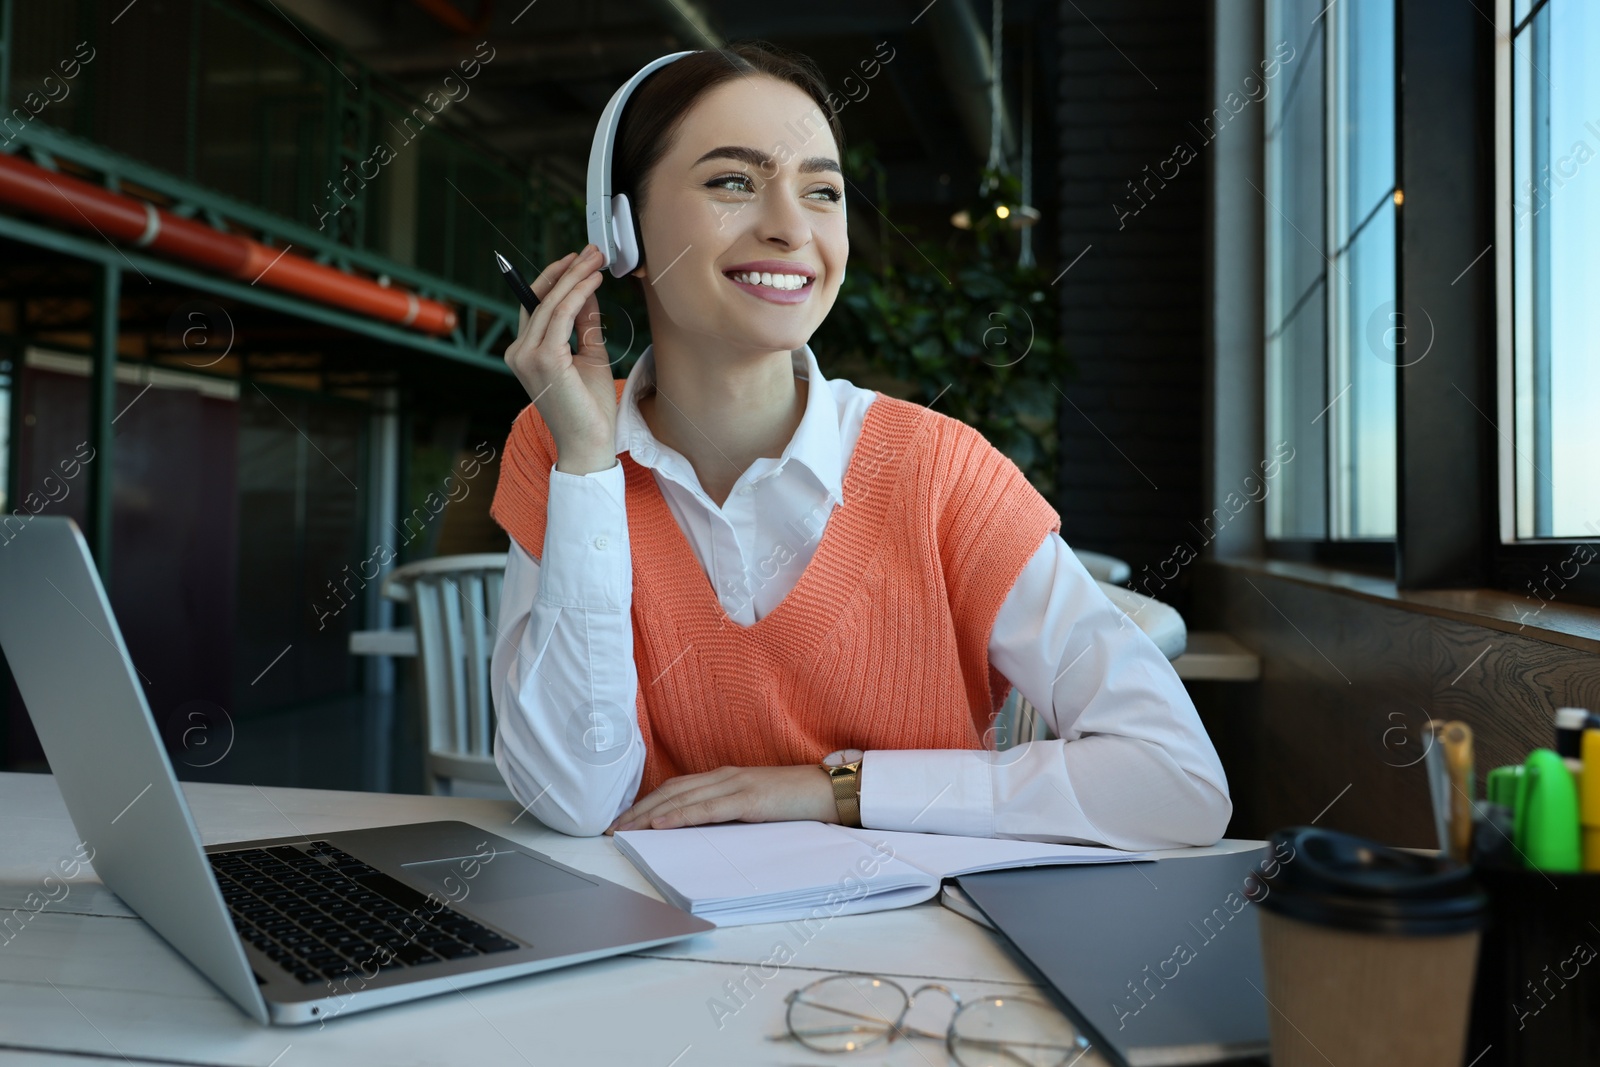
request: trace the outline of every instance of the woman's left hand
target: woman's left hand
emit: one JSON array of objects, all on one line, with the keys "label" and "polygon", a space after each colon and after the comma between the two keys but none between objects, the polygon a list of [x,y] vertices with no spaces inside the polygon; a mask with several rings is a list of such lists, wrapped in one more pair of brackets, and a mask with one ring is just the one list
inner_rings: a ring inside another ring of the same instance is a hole
[{"label": "woman's left hand", "polygon": [[779,767],[723,767],[713,771],[671,778],[621,814],[608,830],[660,829],[734,821],[755,822],[798,820],[840,821],[829,778],[814,764]]}]

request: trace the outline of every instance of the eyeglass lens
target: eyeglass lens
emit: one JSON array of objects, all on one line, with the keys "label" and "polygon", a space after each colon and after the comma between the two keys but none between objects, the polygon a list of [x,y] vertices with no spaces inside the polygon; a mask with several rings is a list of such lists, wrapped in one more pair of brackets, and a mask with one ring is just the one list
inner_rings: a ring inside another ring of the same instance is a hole
[{"label": "eyeglass lens", "polygon": [[904,989],[886,980],[862,975],[842,975],[825,979],[800,990],[788,1007],[788,1025],[795,1037],[808,1047],[823,1052],[853,1051],[885,1040],[905,1012],[908,1002]]},{"label": "eyeglass lens", "polygon": [[1089,1047],[1069,1020],[1053,1006],[1025,997],[986,997],[966,1004],[956,1015],[951,1026],[949,1049],[961,1067],[1065,1067],[1078,1062]]},{"label": "eyeglass lens", "polygon": [[[1051,1005],[1025,997],[992,996],[963,1005],[951,1021],[947,1046],[960,1067],[1069,1067],[1080,1059],[1089,1047],[1068,1019]],[[888,980],[866,975],[841,975],[824,979],[797,992],[789,1005],[787,1022],[792,1033],[806,1046],[820,1052],[834,1053],[855,1051],[885,1042],[903,1021],[909,1003],[903,988]]]}]

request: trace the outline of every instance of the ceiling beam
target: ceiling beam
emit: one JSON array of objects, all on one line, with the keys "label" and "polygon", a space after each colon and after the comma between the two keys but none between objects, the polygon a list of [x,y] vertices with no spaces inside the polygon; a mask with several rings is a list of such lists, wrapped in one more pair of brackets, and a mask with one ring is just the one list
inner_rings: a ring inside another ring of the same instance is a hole
[{"label": "ceiling beam", "polygon": [[592,140],[595,130],[595,120],[589,117],[576,116],[559,118],[528,118],[519,121],[480,127],[473,131],[476,135],[507,155],[520,158],[529,154],[568,150],[587,146]]},{"label": "ceiling beam", "polygon": [[[988,160],[991,136],[990,86],[993,79],[993,64],[989,42],[990,29],[979,22],[969,0],[940,0],[927,10],[925,22],[932,37],[953,105],[967,140],[980,160]],[[1001,148],[1005,156],[1015,157],[1016,143],[1010,111],[1002,95],[1000,103]]]},{"label": "ceiling beam", "polygon": [[[591,31],[551,34],[523,40],[494,39],[489,42],[493,50],[488,60],[481,60],[480,74],[510,70],[527,81],[544,81],[581,72],[588,77],[604,77],[611,68],[632,62],[635,56],[654,57],[679,46],[679,38],[662,29],[638,28],[597,33]],[[455,68],[461,60],[478,54],[458,40],[442,40],[402,46],[368,49],[356,55],[371,68],[396,78],[437,77]]]}]

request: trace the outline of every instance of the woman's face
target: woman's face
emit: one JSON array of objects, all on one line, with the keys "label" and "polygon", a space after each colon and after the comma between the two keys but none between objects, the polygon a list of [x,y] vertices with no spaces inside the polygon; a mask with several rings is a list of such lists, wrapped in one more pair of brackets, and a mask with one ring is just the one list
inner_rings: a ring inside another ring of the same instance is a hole
[{"label": "woman's face", "polygon": [[647,176],[639,225],[644,255],[643,277],[653,333],[717,339],[734,348],[766,351],[793,350],[806,343],[833,305],[844,274],[848,250],[843,184],[838,150],[818,103],[798,87],[768,76],[752,75],[722,83],[702,96],[684,116],[666,152]]}]

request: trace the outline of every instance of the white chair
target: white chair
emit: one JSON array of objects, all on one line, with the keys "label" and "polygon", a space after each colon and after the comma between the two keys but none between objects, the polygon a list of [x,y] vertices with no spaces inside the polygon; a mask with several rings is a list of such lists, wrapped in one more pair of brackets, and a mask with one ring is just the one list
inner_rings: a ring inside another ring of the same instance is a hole
[{"label": "white chair", "polygon": [[1147,595],[1142,595],[1126,587],[1131,575],[1131,566],[1121,559],[1093,551],[1073,549],[1075,555],[1113,603],[1135,620],[1170,660],[1176,660],[1186,652],[1186,627],[1181,617],[1175,609]]},{"label": "white chair", "polygon": [[1131,566],[1121,559],[1104,554],[1087,550],[1073,549],[1074,554],[1096,580],[1119,585],[1129,580],[1131,576]]},{"label": "white chair", "polygon": [[[1084,550],[1073,551],[1095,580],[1104,594],[1148,635],[1170,662],[1185,654],[1187,643],[1187,630],[1181,615],[1169,605],[1115,583],[1127,581],[1132,571],[1127,563],[1114,557]],[[1049,739],[1055,736],[1037,709],[1014,687],[995,720],[995,747],[1001,750],[1033,740]]]},{"label": "white chair", "polygon": [[[417,657],[422,710],[427,732],[425,778],[430,793],[505,798],[511,795],[493,761],[494,712],[488,683],[488,667],[494,643],[507,553],[487,553],[426,559],[397,568],[385,578],[380,592],[390,600],[411,604],[415,621],[414,630],[366,631],[350,634],[351,653]],[[1130,568],[1122,561],[1095,553],[1077,552],[1106,595],[1150,636],[1170,661],[1183,654],[1188,636],[1181,616],[1170,606],[1111,582],[1120,574],[1125,581]],[[1035,708],[1014,688],[996,720],[996,748],[1005,749],[1022,742],[1054,736]]]},{"label": "white chair", "polygon": [[407,564],[388,573],[381,587],[382,596],[411,605],[415,626],[409,641],[405,631],[352,633],[351,652],[417,656],[422,713],[426,728],[425,780],[430,793],[505,798],[511,796],[493,759],[494,715],[488,672],[496,635],[506,553],[482,553],[433,558]]},{"label": "white chair", "polygon": [[1154,598],[1108,581],[1097,581],[1101,590],[1113,604],[1128,615],[1152,640],[1169,661],[1175,661],[1185,653],[1188,641],[1187,625],[1176,609]]},{"label": "white chair", "polygon": [[1131,590],[1124,585],[1131,577],[1131,566],[1121,559],[1093,551],[1074,549],[1074,554],[1112,602],[1137,623],[1169,660],[1175,660],[1184,654],[1187,640],[1186,626],[1180,614],[1170,606],[1152,597]]}]

